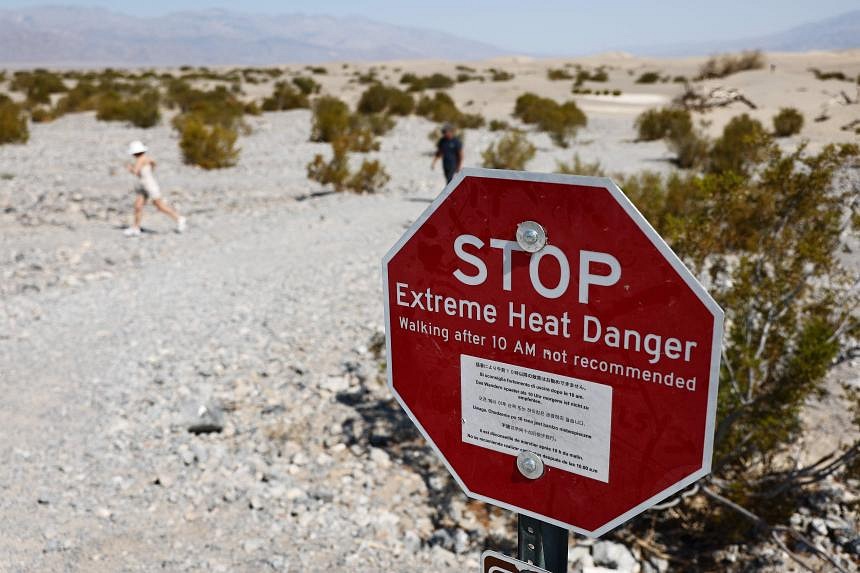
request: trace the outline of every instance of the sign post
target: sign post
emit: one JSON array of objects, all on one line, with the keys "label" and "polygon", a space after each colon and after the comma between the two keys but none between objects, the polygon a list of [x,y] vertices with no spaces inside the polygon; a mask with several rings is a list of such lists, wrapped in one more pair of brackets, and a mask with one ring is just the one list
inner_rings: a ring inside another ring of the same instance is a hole
[{"label": "sign post", "polygon": [[600,536],[710,473],[723,319],[721,309],[611,179],[465,168],[384,256],[382,269],[387,333],[388,383],[394,395],[468,496],[519,513],[520,558],[553,571],[565,570],[567,529],[591,537]]},{"label": "sign post", "polygon": [[526,562],[535,564],[546,569],[551,573],[567,573],[568,530],[523,514],[518,514],[518,558]]}]

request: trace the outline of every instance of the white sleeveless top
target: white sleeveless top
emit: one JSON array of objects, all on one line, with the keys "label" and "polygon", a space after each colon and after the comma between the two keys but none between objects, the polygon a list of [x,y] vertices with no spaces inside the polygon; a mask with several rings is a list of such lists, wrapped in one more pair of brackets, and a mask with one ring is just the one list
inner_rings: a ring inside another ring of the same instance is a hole
[{"label": "white sleeveless top", "polygon": [[141,185],[146,192],[151,195],[158,195],[160,190],[158,183],[154,176],[152,165],[148,163],[140,169],[139,177]]}]

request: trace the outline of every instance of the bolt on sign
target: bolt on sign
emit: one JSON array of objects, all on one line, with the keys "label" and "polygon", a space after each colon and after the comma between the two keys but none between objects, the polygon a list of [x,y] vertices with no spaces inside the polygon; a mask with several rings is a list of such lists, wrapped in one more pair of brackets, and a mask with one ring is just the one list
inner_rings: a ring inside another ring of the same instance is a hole
[{"label": "bolt on sign", "polygon": [[482,553],[481,558],[481,569],[482,573],[550,573],[544,569],[523,561],[509,557],[494,551],[487,550]]},{"label": "bolt on sign", "polygon": [[715,420],[723,312],[611,179],[465,168],[409,229],[383,259],[389,384],[398,401],[436,451],[467,495],[592,537],[602,535],[710,472]]}]

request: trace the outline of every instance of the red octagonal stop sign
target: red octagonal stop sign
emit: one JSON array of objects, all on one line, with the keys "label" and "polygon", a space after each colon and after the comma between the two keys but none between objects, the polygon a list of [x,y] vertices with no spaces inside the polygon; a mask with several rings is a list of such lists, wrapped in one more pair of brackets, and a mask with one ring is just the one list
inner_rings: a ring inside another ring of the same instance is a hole
[{"label": "red octagonal stop sign", "polygon": [[389,383],[395,396],[469,496],[593,536],[601,535],[710,472],[723,312],[611,179],[472,169],[458,175],[383,259]]}]

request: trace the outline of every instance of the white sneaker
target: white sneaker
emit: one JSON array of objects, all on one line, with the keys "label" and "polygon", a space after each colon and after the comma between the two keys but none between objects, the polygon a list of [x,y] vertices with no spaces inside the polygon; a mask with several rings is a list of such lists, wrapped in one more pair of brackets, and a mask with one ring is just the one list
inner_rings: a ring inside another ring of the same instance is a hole
[{"label": "white sneaker", "polygon": [[176,232],[179,233],[183,233],[186,229],[187,225],[187,221],[186,217],[182,216],[178,218],[176,228]]},{"label": "white sneaker", "polygon": [[130,237],[135,236],[139,236],[141,233],[141,229],[138,227],[131,226],[133,227],[129,227],[124,230],[124,235]]}]

